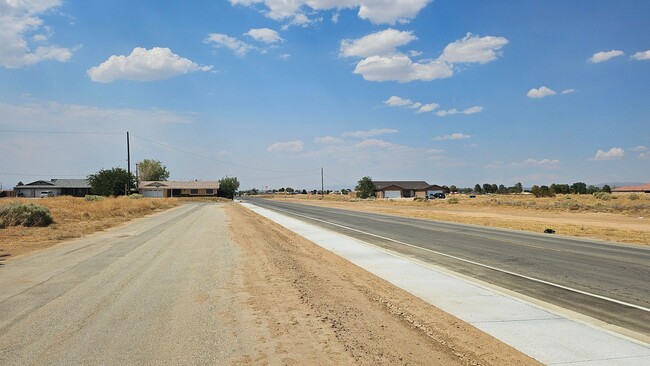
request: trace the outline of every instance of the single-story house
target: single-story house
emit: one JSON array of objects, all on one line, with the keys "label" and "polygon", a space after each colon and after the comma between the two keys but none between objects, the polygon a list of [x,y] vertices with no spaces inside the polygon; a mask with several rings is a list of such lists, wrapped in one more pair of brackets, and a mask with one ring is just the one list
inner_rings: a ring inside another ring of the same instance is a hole
[{"label": "single-story house", "polygon": [[91,188],[89,182],[85,179],[53,179],[49,180],[40,180],[14,187],[17,196],[28,197],[40,197],[42,192],[48,192],[47,195],[52,196],[58,196],[63,195],[79,197],[83,197],[90,194]]},{"label": "single-story house", "polygon": [[627,186],[619,187],[612,189],[612,193],[650,193],[650,183],[646,184],[637,186]]},{"label": "single-story house", "polygon": [[378,198],[402,198],[419,197],[424,198],[429,197],[436,193],[444,193],[444,188],[437,185],[432,185],[424,181],[373,181],[376,188],[375,195]]},{"label": "single-story house", "polygon": [[137,191],[145,197],[180,197],[203,196],[216,196],[219,188],[219,181],[140,181]]}]

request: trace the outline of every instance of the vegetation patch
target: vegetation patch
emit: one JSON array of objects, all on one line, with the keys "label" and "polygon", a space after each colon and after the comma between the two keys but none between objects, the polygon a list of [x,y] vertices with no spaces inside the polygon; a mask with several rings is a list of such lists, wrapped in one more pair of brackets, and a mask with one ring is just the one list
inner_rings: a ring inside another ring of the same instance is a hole
[{"label": "vegetation patch", "polygon": [[47,207],[14,202],[0,207],[0,228],[5,228],[9,226],[44,227],[49,225],[54,222],[50,211]]}]

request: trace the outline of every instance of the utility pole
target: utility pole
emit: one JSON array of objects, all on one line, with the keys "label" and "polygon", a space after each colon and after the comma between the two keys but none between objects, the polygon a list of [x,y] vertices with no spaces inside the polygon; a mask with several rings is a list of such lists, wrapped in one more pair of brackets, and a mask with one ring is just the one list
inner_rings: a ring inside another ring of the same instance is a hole
[{"label": "utility pole", "polygon": [[129,133],[127,130],[126,134],[127,146],[127,170],[128,176],[125,195],[129,195],[130,193],[130,185],[131,181],[130,180],[131,176],[130,165],[130,146],[129,137]]},{"label": "utility pole", "polygon": [[324,184],[323,171],[323,167],[321,167],[321,192],[322,200],[324,200]]}]

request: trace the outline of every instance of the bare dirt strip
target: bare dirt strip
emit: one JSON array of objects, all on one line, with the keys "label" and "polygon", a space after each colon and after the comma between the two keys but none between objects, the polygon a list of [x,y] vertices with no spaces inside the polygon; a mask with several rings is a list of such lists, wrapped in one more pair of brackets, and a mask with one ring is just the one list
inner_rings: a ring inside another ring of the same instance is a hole
[{"label": "bare dirt strip", "polygon": [[257,353],[237,360],[234,363],[307,364],[355,364],[366,365],[389,364],[450,365],[538,365],[536,361],[466,323],[438,309],[274,223],[235,204],[225,206],[229,218],[232,238],[242,250],[244,260],[240,269],[248,305],[252,307],[256,322],[268,331],[260,332]]}]

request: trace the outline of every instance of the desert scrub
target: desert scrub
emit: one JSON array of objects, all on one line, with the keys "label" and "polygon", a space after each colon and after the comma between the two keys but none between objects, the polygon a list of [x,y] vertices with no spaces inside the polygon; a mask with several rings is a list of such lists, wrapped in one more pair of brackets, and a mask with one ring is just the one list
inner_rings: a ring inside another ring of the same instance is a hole
[{"label": "desert scrub", "polygon": [[97,195],[87,195],[83,198],[87,201],[100,201],[105,199],[105,197]]},{"label": "desert scrub", "polygon": [[48,226],[54,222],[50,211],[47,207],[15,202],[0,207],[0,228],[4,228],[8,226],[18,226],[20,225],[29,227],[36,226]]},{"label": "desert scrub", "polygon": [[143,198],[143,195],[139,194],[131,194],[127,197],[130,199],[139,199]]},{"label": "desert scrub", "polygon": [[459,203],[459,199],[456,197],[452,197],[447,200],[448,204],[457,204]]},{"label": "desert scrub", "polygon": [[630,200],[638,200],[640,198],[638,194],[633,193],[628,196],[629,201]]},{"label": "desert scrub", "polygon": [[596,198],[603,200],[610,200],[611,198],[610,194],[605,192],[597,192],[593,194]]}]

